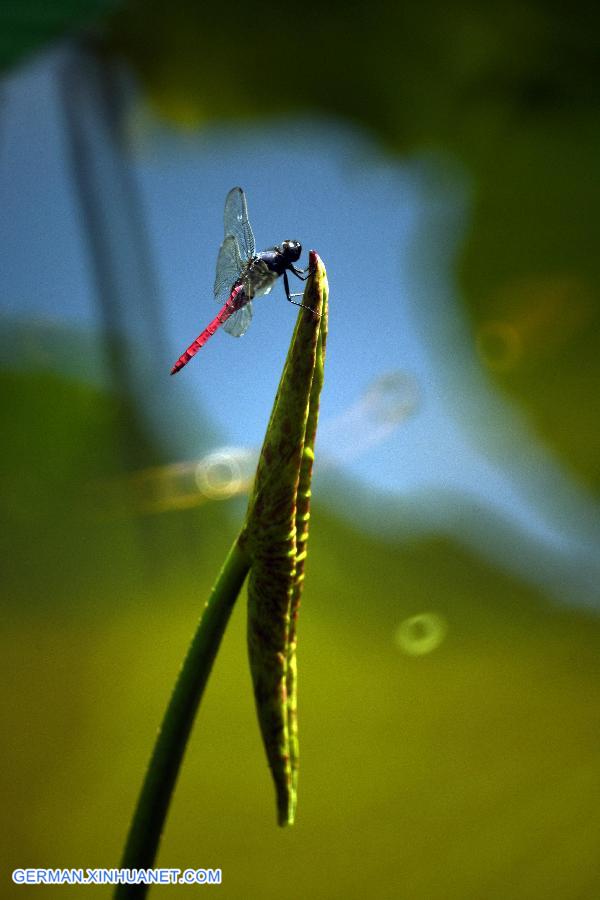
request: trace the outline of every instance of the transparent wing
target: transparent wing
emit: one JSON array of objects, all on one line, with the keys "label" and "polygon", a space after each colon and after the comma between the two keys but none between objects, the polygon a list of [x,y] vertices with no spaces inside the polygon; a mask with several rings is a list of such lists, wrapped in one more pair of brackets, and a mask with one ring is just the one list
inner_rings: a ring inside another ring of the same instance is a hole
[{"label": "transparent wing", "polygon": [[240,254],[238,243],[235,236],[230,234],[226,237],[221,246],[218,255],[215,280],[214,285],[214,295],[219,303],[224,304],[228,298],[232,287],[239,278],[244,267]]},{"label": "transparent wing", "polygon": [[237,187],[229,191],[225,203],[224,220],[225,236],[233,235],[237,240],[242,259],[246,262],[255,255],[255,242],[253,232],[249,221],[245,194],[241,188]]},{"label": "transparent wing", "polygon": [[223,325],[224,330],[229,334],[236,337],[242,336],[247,330],[250,325],[252,318],[252,303],[248,302],[231,316]]}]

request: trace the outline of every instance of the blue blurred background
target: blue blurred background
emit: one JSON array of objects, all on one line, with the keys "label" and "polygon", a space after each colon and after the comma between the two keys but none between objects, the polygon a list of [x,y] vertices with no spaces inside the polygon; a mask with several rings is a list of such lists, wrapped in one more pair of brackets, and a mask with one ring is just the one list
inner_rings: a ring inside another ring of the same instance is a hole
[{"label": "blue blurred background", "polygon": [[298,825],[284,835],[274,827],[273,799],[255,722],[245,654],[243,603],[236,612],[193,736],[161,850],[162,865],[223,866],[225,896],[480,898],[594,897],[600,890],[597,870],[599,569],[599,310],[597,286],[598,65],[588,27],[544,3],[482,11],[463,3],[452,18],[435,2],[398,11],[381,2],[378,16],[306,9],[300,35],[260,8],[254,17],[236,6],[237,40],[217,7],[200,12],[181,0],[165,11],[159,4],[67,4],[8,15],[0,92],[0,336],[5,630],[9,820],[5,867],[116,865],[154,733],[196,619],[238,524],[296,317],[280,286],[256,303],[253,326],[241,340],[219,332],[176,379],[167,375],[174,360],[215,314],[212,288],[225,194],[236,183],[244,187],[259,249],[291,237],[318,251],[327,266],[331,293],[330,336],[316,460],[313,522],[299,642],[302,773]]}]

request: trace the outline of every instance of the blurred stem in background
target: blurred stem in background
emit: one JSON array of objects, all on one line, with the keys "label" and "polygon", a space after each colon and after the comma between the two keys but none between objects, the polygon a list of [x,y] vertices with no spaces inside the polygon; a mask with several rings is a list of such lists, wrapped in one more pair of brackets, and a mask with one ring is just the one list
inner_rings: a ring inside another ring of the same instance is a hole
[{"label": "blurred stem in background", "polygon": [[[159,289],[146,226],[141,194],[133,172],[125,135],[125,119],[132,87],[124,67],[104,51],[101,43],[90,35],[71,46],[60,74],[60,90],[65,123],[66,146],[90,262],[90,270],[99,310],[108,381],[115,399],[117,412],[116,431],[125,472],[134,473],[158,462],[155,441],[146,439],[153,404],[160,391],[158,359],[167,358]],[[153,582],[164,569],[160,564],[160,526],[149,517],[136,517],[139,550],[146,573]],[[178,529],[182,546],[188,540],[181,522]]]},{"label": "blurred stem in background", "polygon": [[[124,134],[124,118],[127,105],[128,83],[125,71],[116,61],[103,53],[101,45],[90,39],[74,46],[62,71],[61,88],[67,135],[67,146],[84,228],[100,311],[110,378],[115,394],[131,398],[140,396],[141,362],[131,352],[129,344],[135,336],[141,347],[152,347],[152,356],[160,355],[165,330],[160,309],[158,282],[153,264],[140,193],[129,162]],[[150,365],[143,375],[146,392],[152,393],[152,380],[156,380],[155,367]],[[127,447],[129,462],[139,469],[138,448]]]}]

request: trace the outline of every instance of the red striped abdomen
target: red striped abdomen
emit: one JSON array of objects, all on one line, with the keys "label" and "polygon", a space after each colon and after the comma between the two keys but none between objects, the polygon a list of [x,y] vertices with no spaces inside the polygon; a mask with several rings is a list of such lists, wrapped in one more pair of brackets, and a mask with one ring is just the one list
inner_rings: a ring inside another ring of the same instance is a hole
[{"label": "red striped abdomen", "polygon": [[236,285],[233,289],[227,301],[217,315],[203,331],[178,359],[171,369],[171,375],[175,374],[189,362],[189,361],[217,330],[235,312],[243,306],[246,300],[242,285]]}]

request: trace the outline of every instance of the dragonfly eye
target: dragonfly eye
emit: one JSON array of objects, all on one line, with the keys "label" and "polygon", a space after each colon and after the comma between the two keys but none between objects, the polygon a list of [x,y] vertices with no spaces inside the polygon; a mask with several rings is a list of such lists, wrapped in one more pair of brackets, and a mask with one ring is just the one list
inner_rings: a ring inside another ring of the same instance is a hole
[{"label": "dragonfly eye", "polygon": [[302,250],[300,242],[291,240],[285,240],[282,245],[282,250],[287,260],[291,262],[297,261],[300,257]]}]

